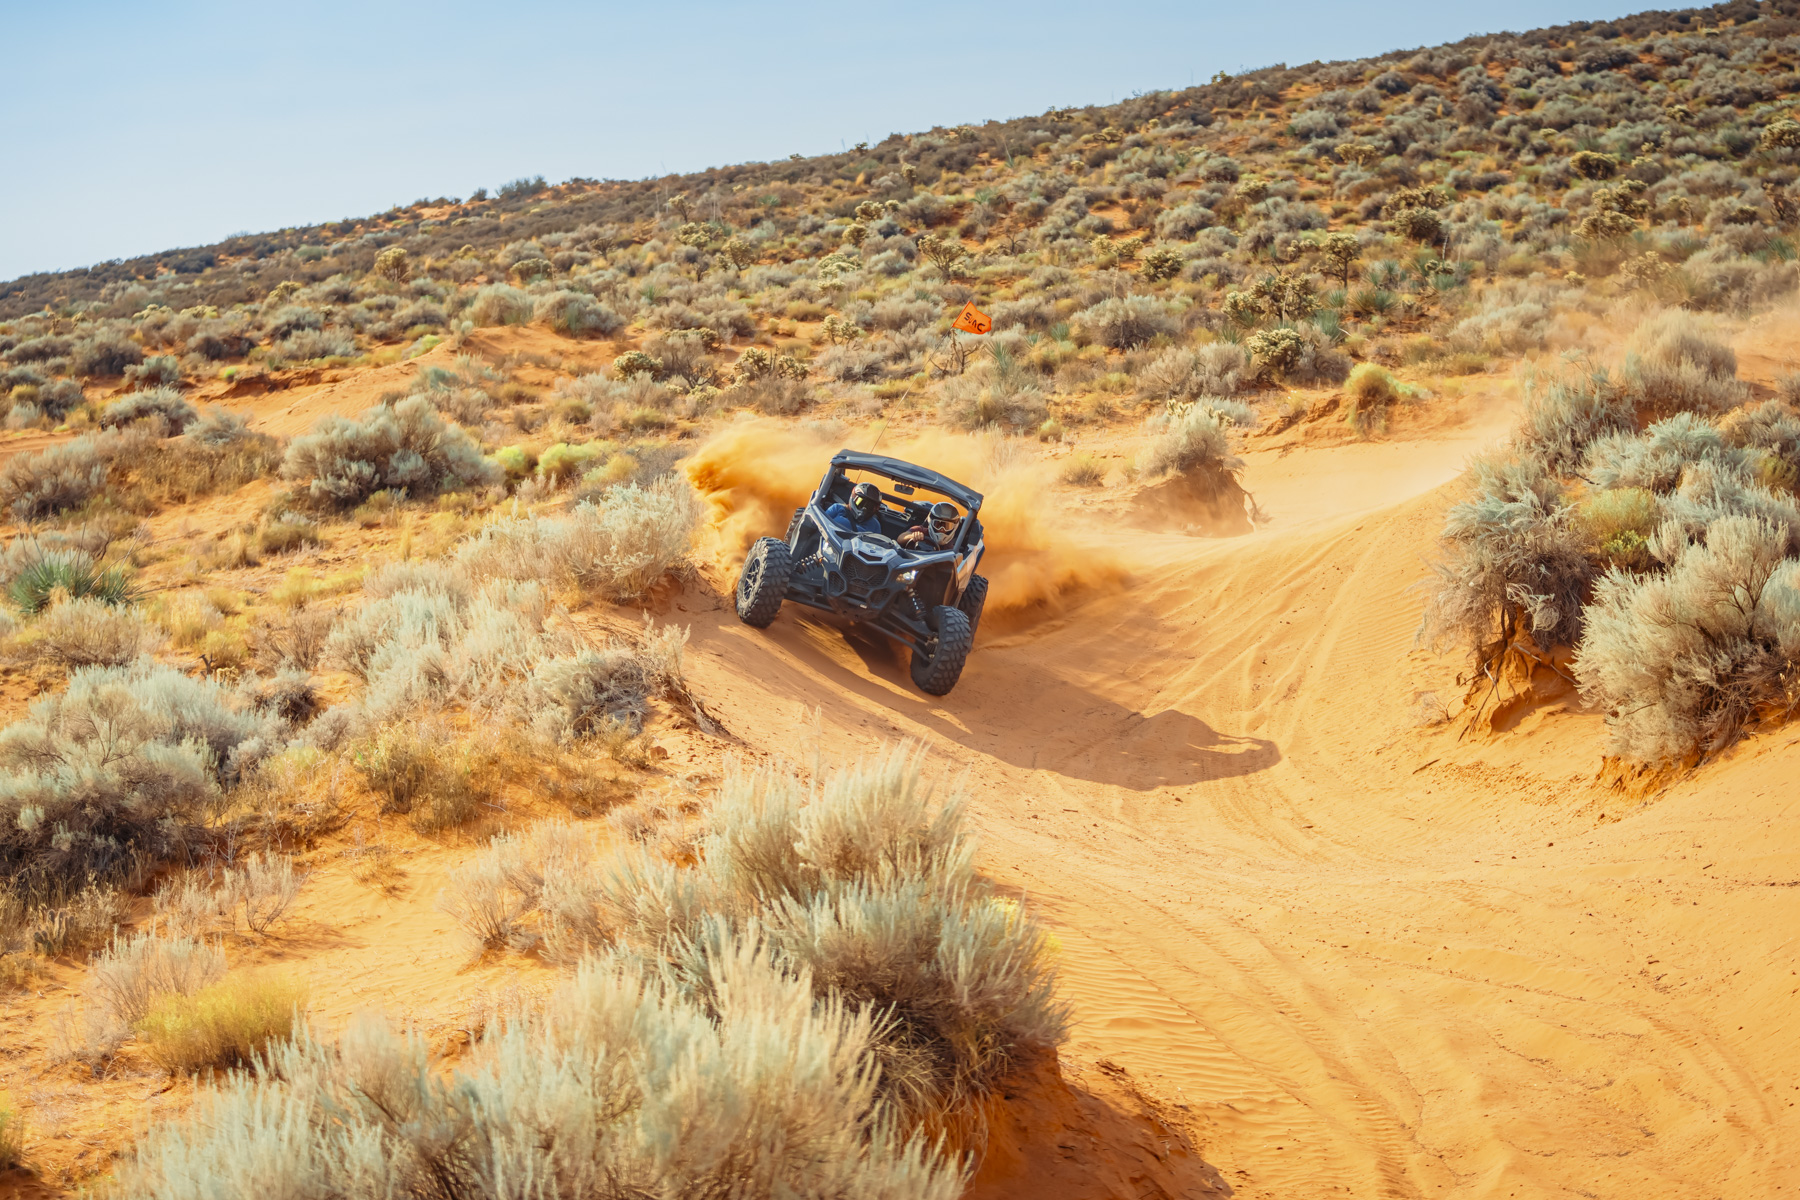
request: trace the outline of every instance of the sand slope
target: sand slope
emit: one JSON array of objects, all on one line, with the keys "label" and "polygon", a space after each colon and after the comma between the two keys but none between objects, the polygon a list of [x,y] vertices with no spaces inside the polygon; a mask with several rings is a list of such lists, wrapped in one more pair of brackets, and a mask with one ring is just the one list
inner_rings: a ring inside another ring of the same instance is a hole
[{"label": "sand slope", "polygon": [[1079,1019],[1068,1062],[1106,1060],[1189,1122],[1199,1149],[1241,1196],[1636,1196],[1677,1188],[1697,1194],[1774,1195],[1796,1171],[1794,1051],[1783,1032],[1799,983],[1800,861],[1784,831],[1799,759],[1792,736],[1767,736],[1646,801],[1601,784],[1598,718],[1541,705],[1509,733],[1473,742],[1442,725],[1420,725],[1420,692],[1435,690],[1455,708],[1454,664],[1413,650],[1425,558],[1466,455],[1500,434],[1490,426],[1448,440],[1252,455],[1246,479],[1271,519],[1253,535],[1218,540],[1111,530],[1134,575],[1129,588],[1024,631],[984,638],[956,692],[941,701],[919,695],[888,647],[790,610],[765,634],[741,627],[727,610],[695,616],[692,674],[736,734],[767,750],[792,745],[818,707],[826,730],[857,744],[919,736],[969,775],[988,868],[1051,916],[1063,945],[1065,986]]}]

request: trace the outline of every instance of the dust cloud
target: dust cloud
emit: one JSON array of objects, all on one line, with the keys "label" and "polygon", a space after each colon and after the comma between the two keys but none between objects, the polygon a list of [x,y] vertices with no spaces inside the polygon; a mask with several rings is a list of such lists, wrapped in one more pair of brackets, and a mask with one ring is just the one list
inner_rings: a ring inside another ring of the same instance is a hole
[{"label": "dust cloud", "polygon": [[[1078,596],[1121,587],[1127,574],[1118,554],[1076,528],[1051,495],[1054,468],[1015,442],[991,436],[933,432],[915,438],[882,442],[877,451],[939,471],[983,493],[981,515],[987,547],[980,570],[991,581],[986,613],[1023,617],[1057,614]],[[745,420],[720,431],[689,459],[684,470],[707,509],[697,544],[703,561],[733,574],[756,537],[783,535],[794,510],[802,506],[818,483],[832,454],[846,446],[846,436],[815,427],[789,426],[770,420]]]}]

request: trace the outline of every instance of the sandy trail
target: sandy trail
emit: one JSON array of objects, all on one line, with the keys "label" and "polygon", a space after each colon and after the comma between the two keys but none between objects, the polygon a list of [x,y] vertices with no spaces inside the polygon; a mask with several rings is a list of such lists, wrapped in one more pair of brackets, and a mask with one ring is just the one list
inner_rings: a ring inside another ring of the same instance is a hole
[{"label": "sandy trail", "polygon": [[1246,482],[1269,515],[1257,533],[1227,540],[1116,532],[1135,574],[1131,587],[1028,630],[984,639],[955,693],[940,701],[913,692],[892,650],[789,611],[764,635],[737,624],[728,611],[695,615],[692,674],[735,732],[759,747],[795,746],[814,709],[854,744],[920,736],[969,773],[989,870],[1043,907],[1063,943],[1066,989],[1078,1015],[1073,1052],[1115,1061],[1154,1096],[1186,1107],[1207,1157],[1243,1196],[1629,1196],[1677,1187],[1701,1194],[1775,1195],[1796,1173],[1794,1051],[1781,1032],[1795,1005],[1799,893],[1800,858],[1777,832],[1792,809],[1793,737],[1767,737],[1645,805],[1599,787],[1599,724],[1590,714],[1533,712],[1530,735],[1469,744],[1419,723],[1417,693],[1455,670],[1412,649],[1424,559],[1466,456],[1501,435],[1500,420],[1444,440],[1251,455]]}]

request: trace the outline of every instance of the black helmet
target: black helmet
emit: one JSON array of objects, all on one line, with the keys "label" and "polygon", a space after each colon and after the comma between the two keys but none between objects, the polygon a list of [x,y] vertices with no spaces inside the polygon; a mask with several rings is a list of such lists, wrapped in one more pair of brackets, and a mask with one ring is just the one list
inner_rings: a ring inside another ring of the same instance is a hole
[{"label": "black helmet", "polygon": [[880,492],[876,486],[867,482],[856,483],[851,492],[849,507],[854,516],[860,520],[873,517],[880,508]]},{"label": "black helmet", "polygon": [[944,501],[939,501],[932,506],[929,515],[929,530],[933,541],[940,545],[947,545],[954,537],[960,522],[960,515],[954,505]]}]

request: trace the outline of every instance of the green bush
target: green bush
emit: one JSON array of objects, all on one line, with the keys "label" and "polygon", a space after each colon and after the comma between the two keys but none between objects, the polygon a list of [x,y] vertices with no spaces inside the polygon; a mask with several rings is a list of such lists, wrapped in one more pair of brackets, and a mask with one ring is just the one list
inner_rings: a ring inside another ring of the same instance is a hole
[{"label": "green bush", "polygon": [[233,976],[188,995],[168,993],[155,1000],[134,1028],[150,1060],[172,1075],[249,1066],[270,1051],[272,1044],[291,1037],[305,1001],[305,990],[294,982],[272,975]]},{"label": "green bush", "polygon": [[137,599],[128,568],[122,564],[102,567],[92,552],[55,535],[16,538],[0,561],[9,600],[23,613],[34,614],[46,607],[57,588],[73,599],[91,597],[117,606]]}]

